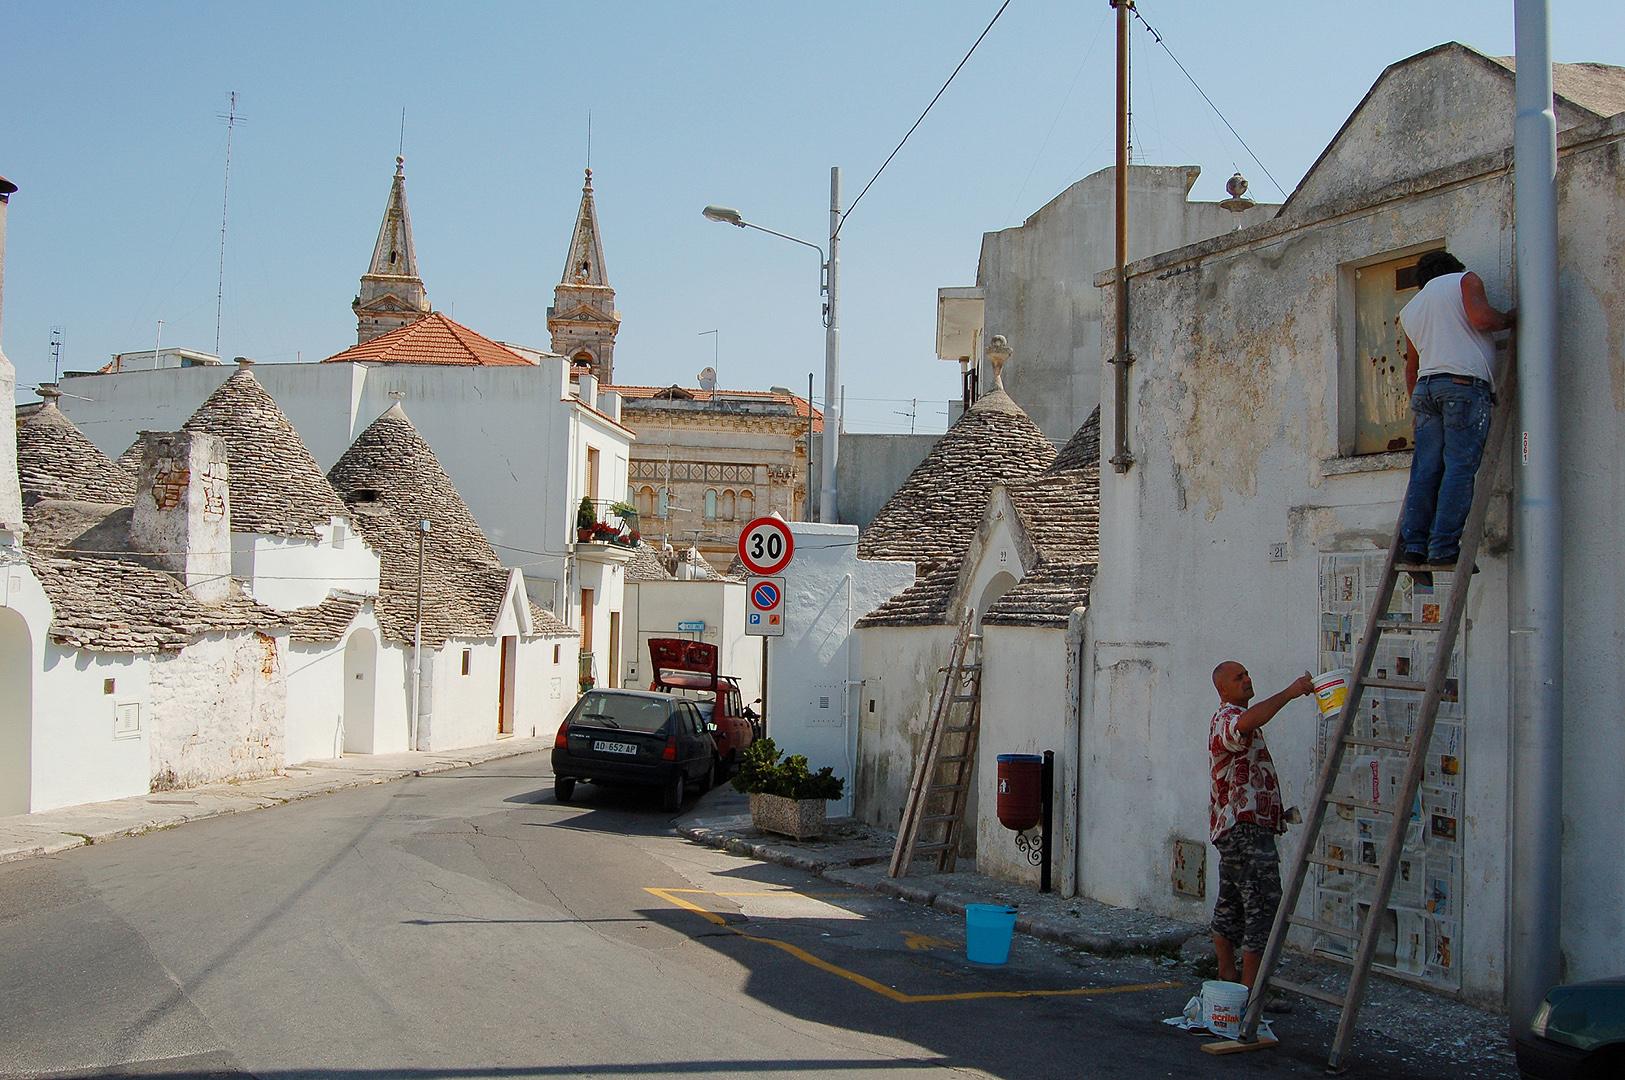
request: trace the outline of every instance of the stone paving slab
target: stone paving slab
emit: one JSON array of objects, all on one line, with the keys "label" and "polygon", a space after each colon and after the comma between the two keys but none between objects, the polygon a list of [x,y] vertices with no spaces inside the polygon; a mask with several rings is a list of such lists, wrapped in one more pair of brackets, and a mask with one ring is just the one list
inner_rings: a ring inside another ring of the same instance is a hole
[{"label": "stone paving slab", "polygon": [[968,870],[947,874],[912,872],[904,879],[891,879],[886,874],[896,835],[849,819],[832,821],[824,839],[803,841],[763,833],[752,826],[746,797],[725,786],[708,793],[677,825],[678,832],[695,842],[815,874],[837,883],[903,899],[958,915],[971,903],[1004,904],[1018,907],[1017,931],[1098,954],[1137,952],[1177,955],[1189,940],[1199,949],[1207,928],[1134,910],[1117,908],[1084,897],[1064,898],[1057,893],[1039,894],[1034,887],[995,880]]},{"label": "stone paving slab", "polygon": [[551,749],[552,738],[510,738],[497,743],[437,753],[411,751],[380,755],[347,755],[342,758],[306,762],[286,768],[282,774],[245,781],[214,784],[9,817],[0,817],[0,863],[50,854],[85,845],[177,826],[188,822],[277,805],[330,792],[463,768],[499,759]]}]

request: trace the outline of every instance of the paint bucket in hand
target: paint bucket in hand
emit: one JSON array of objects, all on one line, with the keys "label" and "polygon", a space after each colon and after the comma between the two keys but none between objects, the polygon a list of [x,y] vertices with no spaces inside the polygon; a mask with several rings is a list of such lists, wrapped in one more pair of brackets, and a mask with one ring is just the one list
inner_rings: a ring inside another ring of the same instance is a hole
[{"label": "paint bucket in hand", "polygon": [[1347,698],[1351,672],[1347,669],[1335,669],[1312,678],[1315,694],[1321,715],[1328,718],[1337,716],[1343,708]]},{"label": "paint bucket in hand", "polygon": [[1201,1016],[1204,1026],[1217,1035],[1233,1039],[1240,1035],[1242,1021],[1249,995],[1248,988],[1243,984],[1217,980],[1203,981],[1201,992]]},{"label": "paint bucket in hand", "polygon": [[967,949],[967,958],[972,962],[999,965],[1007,962],[1013,936],[1017,912],[1017,908],[1001,905],[967,904],[965,908]]}]

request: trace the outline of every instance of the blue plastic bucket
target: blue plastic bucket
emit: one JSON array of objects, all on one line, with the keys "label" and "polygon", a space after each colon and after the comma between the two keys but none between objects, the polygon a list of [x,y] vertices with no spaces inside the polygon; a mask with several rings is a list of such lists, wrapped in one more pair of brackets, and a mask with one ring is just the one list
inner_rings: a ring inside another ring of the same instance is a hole
[{"label": "blue plastic bucket", "polygon": [[1007,963],[1013,936],[1017,912],[1017,908],[1001,905],[967,904],[965,910],[966,923],[967,957],[972,962],[995,965]]}]

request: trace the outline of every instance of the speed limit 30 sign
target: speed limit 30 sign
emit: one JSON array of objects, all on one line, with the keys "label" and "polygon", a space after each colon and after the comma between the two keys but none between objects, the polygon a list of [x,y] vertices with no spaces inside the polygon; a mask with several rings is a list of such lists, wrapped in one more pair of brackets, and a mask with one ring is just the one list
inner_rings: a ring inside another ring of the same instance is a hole
[{"label": "speed limit 30 sign", "polygon": [[746,526],[739,539],[738,553],[743,564],[753,575],[762,576],[776,575],[785,569],[791,561],[794,545],[788,524],[779,518],[770,516],[755,519]]}]

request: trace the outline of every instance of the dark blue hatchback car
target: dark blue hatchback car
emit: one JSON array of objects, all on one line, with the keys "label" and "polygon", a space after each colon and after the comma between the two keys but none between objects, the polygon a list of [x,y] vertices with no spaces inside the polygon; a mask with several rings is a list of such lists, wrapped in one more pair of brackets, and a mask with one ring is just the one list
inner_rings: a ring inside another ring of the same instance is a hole
[{"label": "dark blue hatchback car", "polygon": [[552,753],[555,795],[561,803],[570,801],[578,782],[611,785],[655,786],[663,789],[666,810],[677,811],[690,784],[705,784],[718,773],[717,750],[708,722],[694,702],[666,694],[605,688],[585,693],[559,728]]},{"label": "dark blue hatchback car", "polygon": [[1625,1077],[1625,976],[1560,986],[1548,992],[1532,1021],[1530,1031],[1519,1035],[1514,1043],[1520,1075],[1528,1080],[1620,1080]]}]

